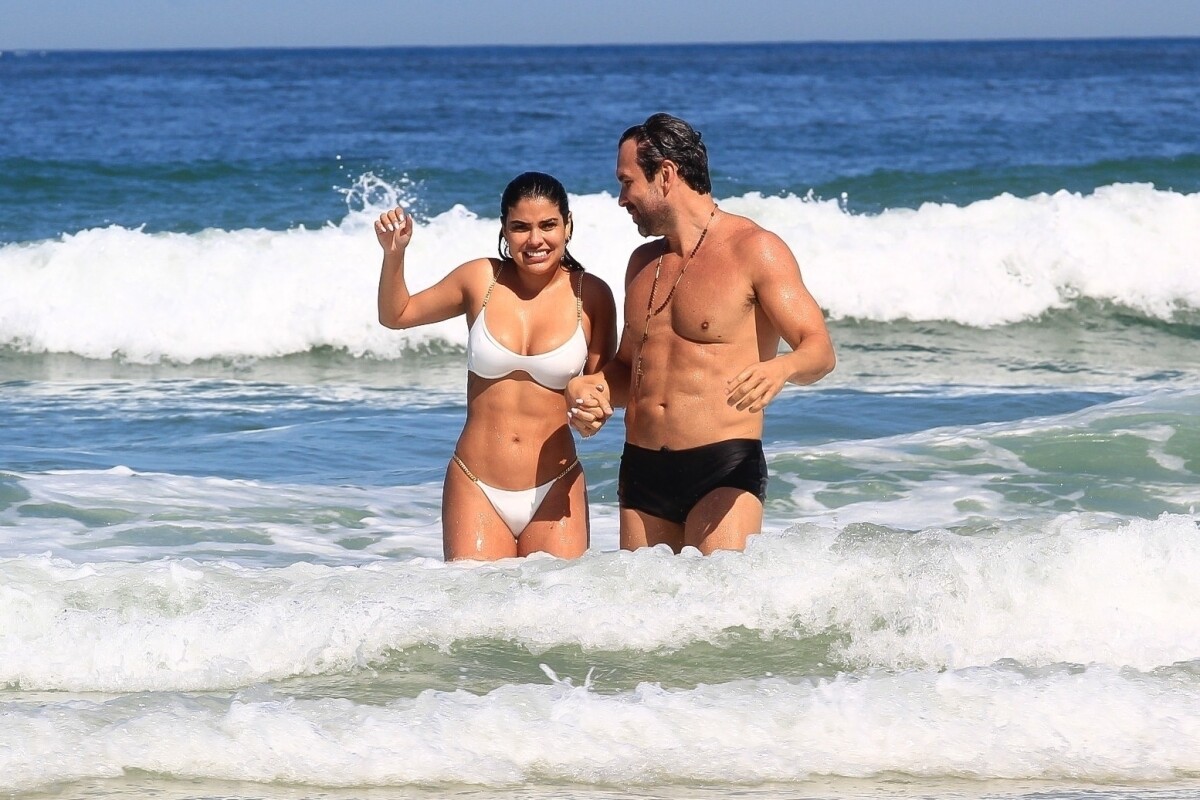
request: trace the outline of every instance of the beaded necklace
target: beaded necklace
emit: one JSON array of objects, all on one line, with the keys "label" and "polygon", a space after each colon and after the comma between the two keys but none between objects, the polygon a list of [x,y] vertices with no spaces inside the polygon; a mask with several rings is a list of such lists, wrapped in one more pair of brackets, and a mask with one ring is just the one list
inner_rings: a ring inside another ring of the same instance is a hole
[{"label": "beaded necklace", "polygon": [[654,308],[654,298],[659,280],[662,261],[666,251],[666,246],[664,242],[664,250],[657,260],[652,287],[647,301],[647,315],[642,337],[638,349],[638,354],[634,374],[633,389],[635,393],[640,386],[643,374],[643,359],[642,352],[649,335],[649,324],[652,318],[661,313],[670,302],[679,284],[691,261],[703,242],[717,211],[715,204],[697,242],[685,260],[678,276],[666,296],[658,307]]}]

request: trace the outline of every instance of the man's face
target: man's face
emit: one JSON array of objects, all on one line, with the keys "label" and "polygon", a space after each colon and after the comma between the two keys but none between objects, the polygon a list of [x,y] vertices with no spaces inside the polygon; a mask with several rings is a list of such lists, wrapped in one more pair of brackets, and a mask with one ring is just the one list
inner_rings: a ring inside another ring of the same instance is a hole
[{"label": "man's face", "polygon": [[628,211],[642,236],[662,235],[667,209],[658,176],[648,180],[637,163],[637,142],[631,138],[621,143],[618,152],[616,177],[621,188],[618,198],[619,205]]}]

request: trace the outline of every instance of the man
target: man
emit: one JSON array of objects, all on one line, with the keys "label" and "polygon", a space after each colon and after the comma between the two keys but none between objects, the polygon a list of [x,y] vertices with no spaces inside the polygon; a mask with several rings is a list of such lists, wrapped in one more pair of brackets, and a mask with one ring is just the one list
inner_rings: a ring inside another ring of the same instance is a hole
[{"label": "man", "polygon": [[[661,237],[634,250],[626,272],[625,325],[617,355],[600,373],[576,377],[566,388],[572,424],[584,436],[595,433],[617,405],[625,405],[626,440],[619,475],[621,548],[632,549],[666,543],[676,552],[689,545],[707,554],[719,549],[742,550],[749,536],[760,531],[768,472],[762,446],[764,410],[786,383],[811,384],[832,371],[836,361],[821,309],[804,286],[795,257],[779,237],[746,218],[719,209],[712,197],[706,150],[699,133],[681,119],[660,112],[626,131],[620,138],[616,171],[621,203],[644,236]],[[787,352],[779,354],[780,338],[788,344]]]}]

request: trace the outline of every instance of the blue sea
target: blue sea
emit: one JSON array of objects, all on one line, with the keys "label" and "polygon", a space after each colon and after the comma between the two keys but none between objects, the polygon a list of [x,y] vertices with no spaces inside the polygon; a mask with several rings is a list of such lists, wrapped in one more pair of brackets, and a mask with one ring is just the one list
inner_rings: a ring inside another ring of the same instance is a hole
[{"label": "blue sea", "polygon": [[[0,795],[11,798],[610,800],[896,798],[1181,800],[1200,793],[1200,39],[1039,42],[0,53]],[[615,143],[624,129],[663,109],[693,121],[709,146],[717,201],[783,236],[828,319],[840,365],[818,385],[787,388],[768,410],[765,445],[772,474],[763,533],[742,553],[619,552],[615,488],[622,420],[579,445],[592,501],[592,547],[583,559],[443,564],[439,517],[441,480],[464,416],[464,320],[397,333],[374,320],[379,253],[369,221],[397,201],[416,213],[410,281],[423,288],[466,259],[495,252],[500,190],[521,170],[554,172],[571,192],[577,257],[621,294],[627,255],[642,240],[615,199]]]}]

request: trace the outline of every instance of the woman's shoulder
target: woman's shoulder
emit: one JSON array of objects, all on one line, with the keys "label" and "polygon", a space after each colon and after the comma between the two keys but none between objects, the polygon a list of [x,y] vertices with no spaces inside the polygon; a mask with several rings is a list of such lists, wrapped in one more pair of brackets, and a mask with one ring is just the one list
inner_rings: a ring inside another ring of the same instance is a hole
[{"label": "woman's shoulder", "polygon": [[462,263],[450,273],[467,291],[484,290],[489,286],[499,273],[501,263],[497,258],[480,257]]},{"label": "woman's shoulder", "polygon": [[606,281],[597,275],[589,271],[582,271],[582,275],[580,279],[583,289],[602,290],[611,294],[611,289]]},{"label": "woman's shoulder", "polygon": [[455,286],[464,302],[469,325],[477,314],[497,274],[500,263],[498,259],[483,257],[467,261],[454,268],[443,281]]},{"label": "woman's shoulder", "polygon": [[496,274],[501,263],[499,259],[487,257],[479,257],[467,261],[456,267],[454,271],[466,277],[485,277],[490,278]]},{"label": "woman's shoulder", "polygon": [[598,276],[590,272],[584,271],[580,280],[582,298],[585,304],[603,304],[607,306],[615,306],[614,295],[608,283]]}]

